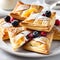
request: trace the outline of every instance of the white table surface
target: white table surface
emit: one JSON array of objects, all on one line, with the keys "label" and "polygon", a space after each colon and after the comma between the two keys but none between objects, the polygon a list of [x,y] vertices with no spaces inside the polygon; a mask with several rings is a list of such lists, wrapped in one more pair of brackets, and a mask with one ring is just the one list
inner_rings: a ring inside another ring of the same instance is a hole
[{"label": "white table surface", "polygon": [[[60,54],[55,56],[42,58],[28,58],[20,57],[13,55],[10,54],[0,49],[0,60],[59,60],[60,58]],[[5,15],[4,16],[6,15],[5,11],[0,10],[0,16],[3,15],[1,16]],[[59,14],[60,11],[57,11],[57,15],[58,13],[60,16],[60,12]],[[2,14],[3,11],[4,14]],[[53,0],[48,0],[51,1]],[[9,13],[8,11],[7,14]],[[25,1],[27,0],[23,0]],[[55,0],[55,1],[56,1],[57,0]]]}]

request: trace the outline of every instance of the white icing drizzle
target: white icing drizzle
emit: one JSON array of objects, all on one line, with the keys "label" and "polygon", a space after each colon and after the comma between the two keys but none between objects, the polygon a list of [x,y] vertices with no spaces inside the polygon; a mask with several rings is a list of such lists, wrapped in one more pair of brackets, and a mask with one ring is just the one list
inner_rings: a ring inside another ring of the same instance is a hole
[{"label": "white icing drizzle", "polygon": [[42,11],[41,10],[40,15],[45,14],[45,11]]},{"label": "white icing drizzle", "polygon": [[10,23],[6,23],[1,26],[3,27],[11,27],[13,25]]},{"label": "white icing drizzle", "polygon": [[27,40],[28,42],[28,40],[24,34],[21,33],[17,35],[15,39],[18,40],[22,37],[24,37],[23,43],[24,41],[24,44]]},{"label": "white icing drizzle", "polygon": [[32,13],[27,19],[28,20],[35,19],[41,14],[39,13]]},{"label": "white icing drizzle", "polygon": [[44,12],[46,11],[41,11],[40,14],[37,19],[47,20],[51,19],[45,16],[41,16],[46,13]]},{"label": "white icing drizzle", "polygon": [[[11,38],[11,43],[12,41],[13,46],[16,46],[16,43],[15,43],[16,41],[17,43],[18,44],[20,42],[17,42],[19,40],[20,40],[21,37],[24,37],[24,39],[20,44],[21,47],[26,41],[24,40],[26,40],[23,34],[18,34],[15,38]],[[15,41],[15,42],[14,43],[14,39]]]},{"label": "white icing drizzle", "polygon": [[38,20],[47,20],[51,19],[45,16],[42,16],[43,13],[46,13],[44,11],[40,13],[33,13],[26,19],[29,20],[35,20],[33,19]]},{"label": "white icing drizzle", "polygon": [[16,11],[28,9],[30,7],[25,5],[20,5],[16,10]]},{"label": "white icing drizzle", "polygon": [[3,23],[2,22],[0,26],[4,24],[6,24],[5,20]]},{"label": "white icing drizzle", "polygon": [[48,21],[46,20],[44,21],[43,19],[42,26],[48,26]]},{"label": "white icing drizzle", "polygon": [[[36,18],[33,24],[45,26],[48,26],[48,21],[50,18],[43,16],[39,15],[41,16],[38,16],[38,18]],[[42,21],[40,25],[39,20],[41,20]]]},{"label": "white icing drizzle", "polygon": [[44,37],[36,37],[38,38],[34,38],[33,40],[38,41],[44,44],[46,44],[45,40],[48,40],[48,38]]},{"label": "white icing drizzle", "polygon": [[14,38],[17,40],[18,40],[22,37],[26,38],[25,37],[24,35],[20,33],[21,34],[19,34]]},{"label": "white icing drizzle", "polygon": [[29,31],[25,31],[21,32],[22,35],[23,33],[25,37],[26,36],[31,32]]},{"label": "white icing drizzle", "polygon": [[17,40],[18,40],[22,37],[24,37],[24,35],[23,34],[19,34],[14,38]]},{"label": "white icing drizzle", "polygon": [[39,15],[37,19],[39,19],[40,21],[40,19],[44,20],[48,20],[51,19],[45,16],[40,15],[40,17]]},{"label": "white icing drizzle", "polygon": [[60,31],[60,27],[58,26],[53,26],[59,31]]}]

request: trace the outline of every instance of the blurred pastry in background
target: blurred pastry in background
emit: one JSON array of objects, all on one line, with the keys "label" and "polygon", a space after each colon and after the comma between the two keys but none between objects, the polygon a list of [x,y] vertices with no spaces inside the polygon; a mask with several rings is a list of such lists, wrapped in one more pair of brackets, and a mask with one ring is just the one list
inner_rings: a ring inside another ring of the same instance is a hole
[{"label": "blurred pastry in background", "polygon": [[53,29],[54,33],[54,35],[53,39],[56,40],[60,40],[60,20],[58,19],[56,19],[55,25]]}]

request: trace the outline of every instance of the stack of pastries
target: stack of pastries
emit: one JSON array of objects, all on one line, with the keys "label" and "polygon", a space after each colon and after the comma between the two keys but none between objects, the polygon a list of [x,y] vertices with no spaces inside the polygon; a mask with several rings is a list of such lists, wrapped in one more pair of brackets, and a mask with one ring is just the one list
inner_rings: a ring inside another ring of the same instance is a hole
[{"label": "stack of pastries", "polygon": [[56,21],[56,12],[48,11],[50,10],[46,11],[41,11],[45,8],[42,6],[38,5],[24,4],[24,3],[20,1],[18,2],[17,3],[15,7],[11,13],[7,16],[3,18],[0,19],[0,39],[3,40],[10,40],[11,45],[14,51],[15,51],[22,47],[24,50],[32,51],[35,52],[45,54],[49,54],[52,42],[53,38],[55,40],[60,40],[60,30],[59,29],[60,25],[60,21],[57,19]]}]

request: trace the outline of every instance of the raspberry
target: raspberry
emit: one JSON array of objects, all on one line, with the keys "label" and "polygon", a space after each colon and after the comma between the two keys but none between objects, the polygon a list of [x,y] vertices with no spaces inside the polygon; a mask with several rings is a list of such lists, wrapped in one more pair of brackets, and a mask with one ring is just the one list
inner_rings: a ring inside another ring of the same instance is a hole
[{"label": "raspberry", "polygon": [[47,16],[44,14],[42,14],[42,16]]},{"label": "raspberry", "polygon": [[47,33],[42,31],[41,34],[41,36],[46,36],[47,34]]},{"label": "raspberry", "polygon": [[60,23],[59,19],[56,19],[55,24],[57,27],[58,25],[59,27]]},{"label": "raspberry", "polygon": [[27,36],[30,38],[33,38],[33,34],[31,33],[30,32]]},{"label": "raspberry", "polygon": [[10,21],[11,23],[14,19],[12,16],[10,19]]}]

